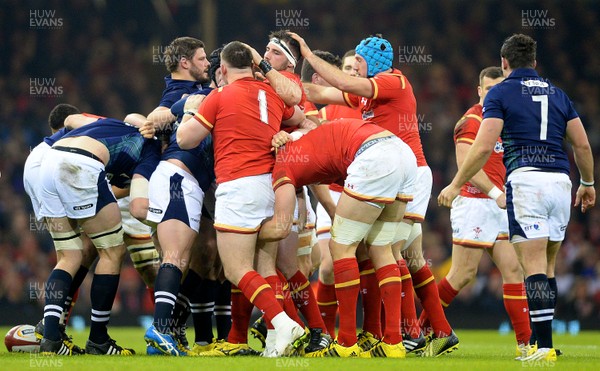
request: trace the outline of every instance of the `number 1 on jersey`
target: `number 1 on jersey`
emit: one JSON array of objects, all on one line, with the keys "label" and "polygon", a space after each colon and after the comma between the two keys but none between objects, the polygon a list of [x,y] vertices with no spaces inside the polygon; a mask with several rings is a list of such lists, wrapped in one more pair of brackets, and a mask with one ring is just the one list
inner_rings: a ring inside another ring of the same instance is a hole
[{"label": "number 1 on jersey", "polygon": [[534,102],[541,102],[541,121],[540,136],[540,140],[546,140],[547,138],[548,115],[548,95],[540,95],[536,96],[530,96]]},{"label": "number 1 on jersey", "polygon": [[267,100],[266,93],[264,90],[260,89],[258,92],[259,111],[260,113],[260,120],[264,123],[268,125],[269,123],[268,119]]}]

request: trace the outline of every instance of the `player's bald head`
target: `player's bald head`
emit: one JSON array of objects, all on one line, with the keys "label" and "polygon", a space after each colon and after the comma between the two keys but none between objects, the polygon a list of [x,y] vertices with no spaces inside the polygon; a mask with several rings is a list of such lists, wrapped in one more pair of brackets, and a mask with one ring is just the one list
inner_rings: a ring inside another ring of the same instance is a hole
[{"label": "player's bald head", "polygon": [[252,67],[252,54],[250,50],[242,43],[238,41],[233,41],[224,46],[221,52],[221,62],[227,65],[231,68],[243,69]]}]

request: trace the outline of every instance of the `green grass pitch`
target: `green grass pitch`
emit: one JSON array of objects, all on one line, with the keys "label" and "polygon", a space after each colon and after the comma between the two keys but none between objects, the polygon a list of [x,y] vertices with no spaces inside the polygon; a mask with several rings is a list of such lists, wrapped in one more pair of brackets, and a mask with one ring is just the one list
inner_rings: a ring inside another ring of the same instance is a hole
[{"label": "green grass pitch", "polygon": [[[548,368],[571,371],[600,369],[600,332],[585,331],[575,336],[567,335],[554,335],[555,346],[565,353],[555,362],[522,363],[514,360],[515,346],[513,334],[499,335],[497,331],[469,330],[456,330],[460,340],[460,348],[451,354],[436,358],[418,358],[410,355],[405,359],[328,359],[294,358],[265,359],[258,357],[225,357],[221,358],[146,356],[142,328],[124,328],[115,327],[110,329],[110,335],[122,345],[134,348],[137,354],[132,357],[105,356],[53,357],[43,357],[36,354],[10,353],[3,346],[0,355],[0,370],[95,370],[100,371],[117,370],[142,371],[159,370],[215,370],[224,371],[235,370],[254,371],[277,370],[281,371],[302,369],[321,370],[367,371],[372,370],[400,370],[407,371],[434,370],[445,371],[458,370],[462,371],[479,370],[515,370]],[[70,331],[76,344],[84,346],[88,331],[78,332]],[[260,349],[260,344],[250,336],[250,345],[256,349]],[[4,334],[8,331],[9,327],[1,327],[0,331]],[[188,339],[193,339],[193,330],[188,333]]]}]

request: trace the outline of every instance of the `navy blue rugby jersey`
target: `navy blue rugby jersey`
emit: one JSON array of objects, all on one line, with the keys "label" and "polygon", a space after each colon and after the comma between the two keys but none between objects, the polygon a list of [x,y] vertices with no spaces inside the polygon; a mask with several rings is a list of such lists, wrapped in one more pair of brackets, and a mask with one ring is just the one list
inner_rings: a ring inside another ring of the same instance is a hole
[{"label": "navy blue rugby jersey", "polygon": [[527,167],[535,168],[544,171],[559,172],[569,174],[569,159],[563,148],[563,143],[566,133],[566,126],[568,121],[578,117],[572,103],[566,94],[546,80],[541,78],[533,68],[520,68],[514,70],[505,80],[492,88],[486,96],[483,106],[483,118],[498,118],[504,121],[503,129],[501,135],[504,148],[503,160],[506,168],[507,176],[516,169]]},{"label": "navy blue rugby jersey", "polygon": [[166,87],[164,90],[160,101],[159,106],[170,108],[173,104],[181,99],[184,94],[192,94],[202,89],[202,86],[200,82],[194,81],[174,79],[166,75],[165,80]]},{"label": "navy blue rugby jersey", "polygon": [[101,142],[107,147],[110,156],[109,161],[106,167],[107,176],[111,184],[121,188],[126,188],[134,174],[139,174],[149,180],[151,175],[160,160],[160,142],[157,140],[143,138],[136,127],[116,119],[106,118],[94,122],[68,132],[64,137],[88,136]]},{"label": "navy blue rugby jersey", "polygon": [[55,133],[50,136],[44,137],[43,141],[49,145],[50,146],[51,146],[57,141],[62,138],[65,134],[69,132],[68,128],[63,127]]},{"label": "navy blue rugby jersey", "polygon": [[176,140],[176,135],[177,131],[175,129],[170,138],[170,142],[168,147],[164,152],[162,156],[162,160],[175,159],[182,161],[186,165],[198,182],[201,189],[205,192],[209,189],[210,185],[215,181],[214,162],[214,156],[212,135],[208,135],[197,147],[189,150],[184,150],[179,147]]},{"label": "navy blue rugby jersey", "polygon": [[[182,118],[184,114],[184,106],[186,102],[187,98],[186,96],[186,98],[182,98],[175,103],[171,106],[171,113],[175,116],[177,117],[177,122],[180,123]],[[201,95],[207,95],[214,89],[210,87],[206,87],[195,93],[189,95],[203,94]]]}]

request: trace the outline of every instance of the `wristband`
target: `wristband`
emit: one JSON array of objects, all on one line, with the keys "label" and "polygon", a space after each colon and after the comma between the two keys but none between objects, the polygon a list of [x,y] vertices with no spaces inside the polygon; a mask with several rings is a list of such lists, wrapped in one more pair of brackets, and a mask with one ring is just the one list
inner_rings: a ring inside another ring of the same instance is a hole
[{"label": "wristband", "polygon": [[580,183],[582,186],[589,187],[593,187],[595,183],[594,181],[588,182],[587,182],[582,179],[580,179]]},{"label": "wristband", "polygon": [[295,131],[290,134],[292,138],[293,141],[295,141],[299,139],[303,136],[303,133],[302,133],[298,131]]},{"label": "wristband", "polygon": [[186,111],[185,110],[184,115],[188,114],[187,115],[195,116],[196,112],[189,110]]},{"label": "wristband", "polygon": [[497,200],[502,194],[503,193],[498,187],[494,186],[487,194],[489,197],[495,200]]},{"label": "wristband", "polygon": [[272,70],[272,67],[267,61],[263,60],[258,64],[259,69],[263,72],[264,76],[265,75],[270,71]]}]

